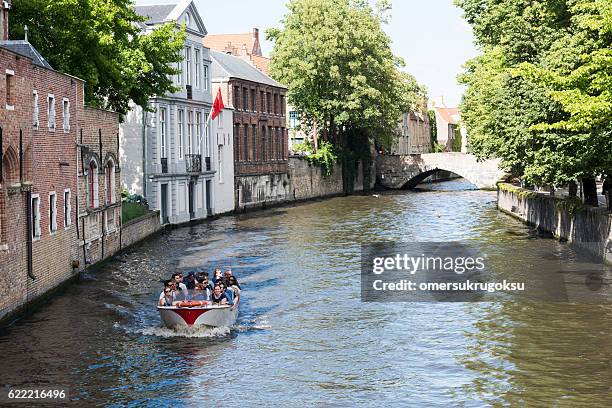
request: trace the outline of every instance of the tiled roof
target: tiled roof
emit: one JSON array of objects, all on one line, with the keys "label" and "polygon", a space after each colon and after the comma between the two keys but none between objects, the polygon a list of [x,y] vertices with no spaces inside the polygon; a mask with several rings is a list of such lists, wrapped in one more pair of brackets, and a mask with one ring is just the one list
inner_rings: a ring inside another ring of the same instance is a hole
[{"label": "tiled roof", "polygon": [[254,65],[264,73],[269,76],[269,68],[270,58],[261,56],[253,55],[250,58]]},{"label": "tiled roof", "polygon": [[151,25],[159,23],[166,21],[170,13],[176,8],[177,4],[173,4],[149,5],[135,6],[134,8],[135,12],[140,15],[149,18],[144,23],[147,25]]},{"label": "tiled roof", "polygon": [[44,67],[48,69],[53,69],[49,63],[42,56],[30,43],[24,40],[10,40],[6,41],[0,41],[0,46],[9,50],[13,52],[24,56],[32,59],[33,63],[40,66]]},{"label": "tiled roof", "polygon": [[451,124],[457,124],[458,122],[457,118],[459,115],[459,111],[457,108],[435,107],[435,109],[445,121]]},{"label": "tiled roof", "polygon": [[212,78],[226,78],[224,77],[236,78],[282,88],[286,88],[286,87],[277,82],[243,59],[238,57],[212,50],[211,51],[211,55],[213,62],[211,70]]},{"label": "tiled roof", "polygon": [[255,39],[252,33],[245,33],[243,34],[219,34],[209,35],[204,38],[203,43],[208,48],[221,52],[232,52],[232,54],[238,55],[242,53],[242,46],[246,47],[247,53],[249,55],[253,54],[255,43]]}]

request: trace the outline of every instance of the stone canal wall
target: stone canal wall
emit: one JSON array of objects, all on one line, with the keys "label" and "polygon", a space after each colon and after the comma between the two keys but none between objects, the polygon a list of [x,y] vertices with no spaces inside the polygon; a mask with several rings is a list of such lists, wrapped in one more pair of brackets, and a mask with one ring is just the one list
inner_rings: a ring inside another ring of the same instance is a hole
[{"label": "stone canal wall", "polygon": [[584,206],[579,203],[527,190],[505,183],[498,183],[498,208],[502,211],[511,215],[543,231],[551,233],[559,239],[566,240],[579,247],[584,249],[608,262],[612,263],[612,215],[603,208]]},{"label": "stone canal wall", "polygon": [[139,242],[149,236],[156,233],[164,228],[160,223],[159,211],[152,211],[144,216],[130,221],[122,225],[121,240],[121,249],[123,249]]},{"label": "stone canal wall", "polygon": [[[299,156],[293,156],[288,159],[288,173],[267,175],[241,176],[236,176],[236,209],[240,211],[259,208],[269,205],[274,205],[319,198],[343,195],[343,174],[341,165],[336,162],[332,173],[329,177],[325,176],[319,165],[310,164],[306,158]],[[362,168],[361,162],[355,174],[354,192],[364,191],[364,180]],[[374,188],[376,176],[374,165],[370,170],[370,183],[369,188]]]}]

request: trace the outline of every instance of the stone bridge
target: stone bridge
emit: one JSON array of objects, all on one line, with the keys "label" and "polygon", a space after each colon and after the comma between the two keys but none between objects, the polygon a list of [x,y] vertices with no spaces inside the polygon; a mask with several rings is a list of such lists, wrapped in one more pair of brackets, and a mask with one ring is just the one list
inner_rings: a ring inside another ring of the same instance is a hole
[{"label": "stone bridge", "polygon": [[497,158],[479,162],[474,155],[459,153],[429,153],[427,154],[403,155],[378,155],[376,161],[377,183],[389,189],[406,189],[413,188],[431,175],[440,170],[450,171],[464,178],[481,189],[495,189],[497,181],[504,178],[506,172],[498,167],[500,162]]}]

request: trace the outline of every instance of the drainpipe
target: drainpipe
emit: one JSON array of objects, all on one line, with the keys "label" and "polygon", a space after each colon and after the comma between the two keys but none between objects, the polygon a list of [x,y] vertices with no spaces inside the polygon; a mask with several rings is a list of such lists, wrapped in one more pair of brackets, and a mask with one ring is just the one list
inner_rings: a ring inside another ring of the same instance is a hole
[{"label": "drainpipe", "polygon": [[33,273],[33,249],[32,226],[32,193],[30,189],[26,194],[26,201],[25,205],[26,213],[26,220],[27,228],[26,232],[27,254],[27,273],[29,278],[36,281],[36,277]]},{"label": "drainpipe", "polygon": [[147,162],[147,145],[146,141],[147,125],[147,114],[146,107],[147,106],[143,107],[142,124],[143,122],[142,139],[143,153],[142,158],[143,180],[143,197],[148,200],[147,193],[147,166],[146,168]]}]

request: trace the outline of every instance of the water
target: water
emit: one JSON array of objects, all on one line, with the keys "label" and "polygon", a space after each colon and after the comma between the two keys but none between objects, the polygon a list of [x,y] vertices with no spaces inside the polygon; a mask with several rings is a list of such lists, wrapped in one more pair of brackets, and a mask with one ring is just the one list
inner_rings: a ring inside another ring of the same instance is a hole
[{"label": "water", "polygon": [[[512,250],[512,262],[539,263],[539,253],[571,254],[566,245],[537,236],[525,226],[495,210],[495,193],[467,190],[465,181],[436,185],[437,191],[345,197],[236,217],[230,217],[165,233],[89,274],[34,314],[0,333],[2,361],[1,384],[17,386],[68,386],[75,405],[140,406],[308,406],[520,406],[595,407],[611,405],[612,306],[599,303],[556,303],[508,299],[484,303],[364,303],[360,302],[359,243],[383,240],[420,241],[476,241]],[[237,328],[176,333],[161,327],[154,305],[161,289],[158,280],[176,270],[185,272],[215,265],[231,266],[244,288]]]}]

